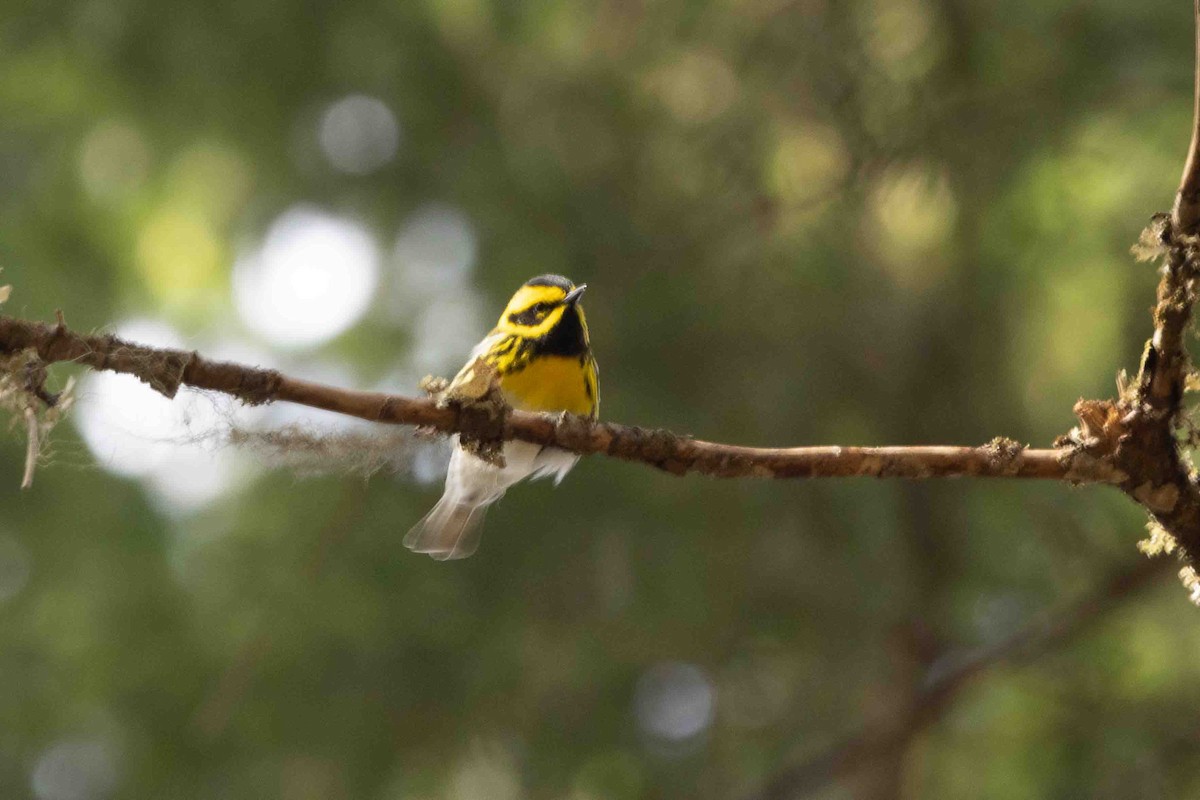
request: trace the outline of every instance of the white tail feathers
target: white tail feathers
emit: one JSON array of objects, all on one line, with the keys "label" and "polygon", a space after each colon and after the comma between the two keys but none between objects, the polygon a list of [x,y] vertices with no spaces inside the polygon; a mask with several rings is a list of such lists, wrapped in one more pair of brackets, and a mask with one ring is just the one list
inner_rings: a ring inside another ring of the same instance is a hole
[{"label": "white tail feathers", "polygon": [[403,541],[404,546],[415,552],[427,554],[439,561],[465,558],[473,554],[479,546],[486,512],[491,500],[480,503],[466,503],[457,501],[446,495],[408,532]]},{"label": "white tail feathers", "polygon": [[461,559],[472,555],[479,546],[486,509],[503,496],[508,488],[523,479],[553,476],[560,480],[579,458],[576,454],[550,447],[519,441],[506,442],[503,449],[505,466],[501,467],[481,459],[458,447],[456,439],[447,474],[444,495],[429,513],[408,532],[403,541],[404,545],[415,552],[425,553],[437,560]]}]

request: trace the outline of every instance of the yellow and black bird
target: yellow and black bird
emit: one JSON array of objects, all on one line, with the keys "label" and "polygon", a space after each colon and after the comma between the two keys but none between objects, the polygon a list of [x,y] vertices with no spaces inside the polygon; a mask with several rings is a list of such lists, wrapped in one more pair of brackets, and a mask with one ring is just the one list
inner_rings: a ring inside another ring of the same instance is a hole
[{"label": "yellow and black bird", "polygon": [[[501,393],[513,408],[530,411],[566,411],[595,418],[599,410],[597,367],[591,351],[587,326],[580,300],[587,285],[576,286],[563,276],[545,275],[529,279],[512,297],[495,327],[471,352],[467,365],[451,385],[451,389],[480,357],[495,369]],[[506,442],[503,449],[504,467],[496,466],[464,450],[455,439],[442,499],[405,537],[404,546],[439,560],[466,558],[477,550],[486,509],[512,485],[528,477],[536,478],[554,476],[558,483],[577,462],[578,455],[559,449],[516,440]]]}]

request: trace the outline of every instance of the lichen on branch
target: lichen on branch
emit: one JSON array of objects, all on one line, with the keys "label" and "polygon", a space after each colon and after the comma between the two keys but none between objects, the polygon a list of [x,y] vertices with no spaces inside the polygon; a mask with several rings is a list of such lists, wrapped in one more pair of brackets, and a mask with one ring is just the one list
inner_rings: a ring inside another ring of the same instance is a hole
[{"label": "lichen on branch", "polygon": [[[47,376],[46,365],[35,350],[28,348],[0,353],[0,409],[10,416],[12,426],[21,428],[25,434],[26,450],[21,485],[22,490],[32,488],[36,468],[47,452],[50,432],[64,416],[73,403],[73,382],[69,381],[61,392],[53,393],[47,390],[45,384]],[[12,286],[0,286],[0,305],[11,296]]]}]

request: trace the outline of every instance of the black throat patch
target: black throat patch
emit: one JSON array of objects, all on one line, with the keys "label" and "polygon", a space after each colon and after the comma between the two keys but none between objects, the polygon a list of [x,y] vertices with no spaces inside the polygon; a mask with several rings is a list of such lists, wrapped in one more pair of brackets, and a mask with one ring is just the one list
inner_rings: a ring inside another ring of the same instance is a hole
[{"label": "black throat patch", "polygon": [[570,357],[583,355],[587,352],[588,347],[578,309],[573,305],[566,308],[559,323],[548,333],[534,342],[536,354],[549,355]]}]

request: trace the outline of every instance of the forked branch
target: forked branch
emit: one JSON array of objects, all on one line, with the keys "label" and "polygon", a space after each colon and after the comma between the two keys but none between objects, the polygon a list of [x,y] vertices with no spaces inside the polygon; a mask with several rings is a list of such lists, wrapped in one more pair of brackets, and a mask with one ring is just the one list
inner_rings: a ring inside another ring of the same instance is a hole
[{"label": "forked branch", "polygon": [[1103,433],[1082,446],[1096,457],[1109,462],[1128,476],[1120,487],[1151,513],[1158,524],[1175,538],[1192,564],[1200,553],[1200,486],[1179,446],[1183,393],[1192,364],[1185,344],[1191,326],[1200,271],[1200,119],[1200,0],[1194,0],[1197,51],[1193,130],[1181,182],[1172,214],[1158,216],[1143,236],[1139,251],[1142,256],[1162,259],[1154,316],[1154,333],[1146,344],[1137,379],[1131,391],[1116,401],[1092,401],[1092,411],[1106,420]]}]

